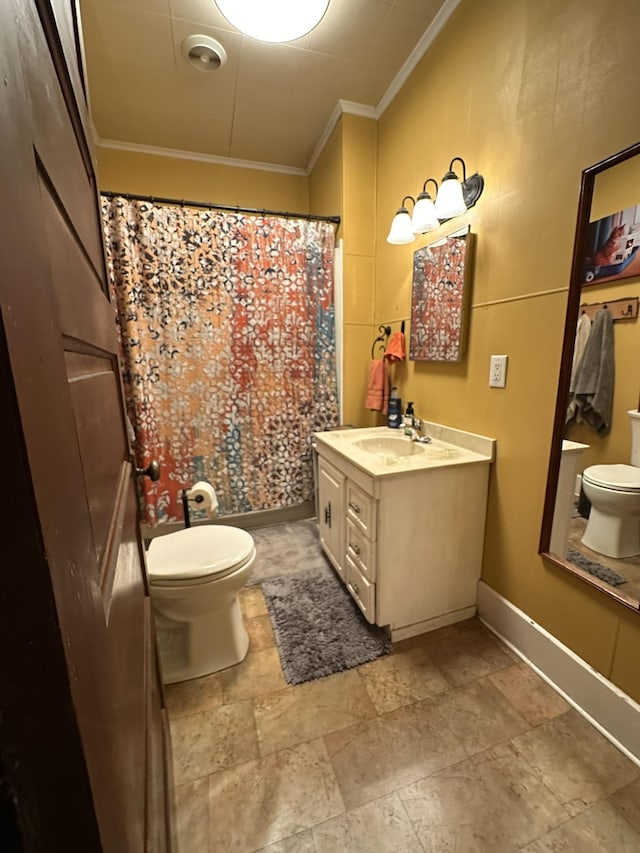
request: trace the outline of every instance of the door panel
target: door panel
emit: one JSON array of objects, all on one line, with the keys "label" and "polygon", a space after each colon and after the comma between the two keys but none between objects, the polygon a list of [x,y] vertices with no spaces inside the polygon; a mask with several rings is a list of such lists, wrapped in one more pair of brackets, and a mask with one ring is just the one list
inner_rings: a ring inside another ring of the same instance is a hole
[{"label": "door panel", "polygon": [[[45,167],[51,185],[59,195],[61,208],[68,217],[75,233],[79,235],[81,243],[102,279],[106,279],[100,220],[97,216],[86,213],[96,207],[96,185],[89,143],[83,133],[81,112],[85,104],[78,106],[73,97],[73,90],[68,69],[64,63],[60,39],[55,37],[51,15],[47,15],[48,4],[46,0],[36,3],[24,3],[26,13],[20,16],[21,34],[28,42],[22,45],[21,60],[27,72],[26,82],[31,104],[31,131],[34,147],[38,157]],[[60,51],[55,62],[49,51],[47,41],[39,21],[35,22],[32,14],[28,20],[28,9],[41,6],[42,16],[52,30],[51,39]],[[67,18],[71,16],[71,0],[64,4],[67,9]],[[39,32],[27,33],[28,27],[36,25]],[[59,3],[59,15],[63,12],[63,4]]]},{"label": "door panel", "polygon": [[[64,60],[76,57],[71,5],[57,0],[55,14],[45,0],[3,0],[0,10],[0,126],[0,379],[6,381],[1,392],[12,497],[2,512],[3,541],[9,544],[9,558],[0,569],[5,594],[0,601],[0,751],[18,807],[26,850],[159,851],[170,850],[165,713],[156,657],[154,630],[137,521],[136,489],[127,438],[118,367],[115,322],[105,272],[98,201],[89,148],[83,134],[82,108],[73,97],[80,79],[77,69],[67,70]],[[39,691],[32,684],[36,673],[42,673]]]}]

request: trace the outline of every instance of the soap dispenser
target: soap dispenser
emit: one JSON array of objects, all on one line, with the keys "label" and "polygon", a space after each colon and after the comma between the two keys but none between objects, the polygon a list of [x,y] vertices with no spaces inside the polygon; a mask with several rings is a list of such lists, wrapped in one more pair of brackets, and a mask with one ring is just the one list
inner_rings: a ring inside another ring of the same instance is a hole
[{"label": "soap dispenser", "polygon": [[387,424],[389,428],[398,429],[400,428],[402,420],[402,410],[401,399],[398,394],[396,386],[392,386],[388,402],[388,407]]},{"label": "soap dispenser", "polygon": [[405,435],[411,435],[413,427],[414,421],[414,415],[413,402],[408,402],[403,421],[404,431]]}]

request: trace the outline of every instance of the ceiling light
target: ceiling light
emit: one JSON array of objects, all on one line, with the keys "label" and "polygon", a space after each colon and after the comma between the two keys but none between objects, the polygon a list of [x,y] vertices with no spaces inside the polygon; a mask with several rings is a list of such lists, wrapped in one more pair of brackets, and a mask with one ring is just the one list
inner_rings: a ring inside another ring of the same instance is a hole
[{"label": "ceiling light", "polygon": [[315,28],[325,14],[330,0],[215,0],[216,4],[223,15],[232,25],[247,35],[264,42],[287,42],[300,38]]},{"label": "ceiling light", "polygon": [[405,205],[405,201],[409,199],[413,202],[415,208],[415,201],[412,196],[405,196],[402,201],[401,206],[398,210],[394,218],[387,238],[387,242],[397,245],[407,244],[413,242],[414,238],[414,234],[411,217]]},{"label": "ceiling light", "polygon": [[227,62],[227,55],[223,46],[214,39],[206,35],[197,34],[186,37],[182,44],[182,51],[183,55],[193,67],[200,71],[215,71]]}]

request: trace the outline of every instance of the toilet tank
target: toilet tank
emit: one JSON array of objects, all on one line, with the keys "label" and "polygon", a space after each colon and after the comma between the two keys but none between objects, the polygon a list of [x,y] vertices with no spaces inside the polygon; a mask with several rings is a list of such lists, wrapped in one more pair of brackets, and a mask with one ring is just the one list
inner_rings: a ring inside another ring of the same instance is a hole
[{"label": "toilet tank", "polygon": [[631,426],[631,453],[630,464],[637,467],[640,467],[640,412],[636,410],[630,410],[628,414],[630,418]]}]

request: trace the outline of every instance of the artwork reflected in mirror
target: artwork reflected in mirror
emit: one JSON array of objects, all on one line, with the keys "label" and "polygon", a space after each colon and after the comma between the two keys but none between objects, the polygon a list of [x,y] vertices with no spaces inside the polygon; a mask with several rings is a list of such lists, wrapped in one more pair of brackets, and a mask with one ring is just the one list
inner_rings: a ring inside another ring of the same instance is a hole
[{"label": "artwork reflected in mirror", "polygon": [[591,585],[636,610],[640,608],[640,374],[640,331],[638,313],[640,282],[640,143],[584,171],[569,296],[560,381],[541,541],[541,552]]},{"label": "artwork reflected in mirror", "polygon": [[466,229],[418,250],[414,254],[409,358],[416,361],[455,362],[461,361],[466,351],[470,281],[474,235]]},{"label": "artwork reflected in mirror", "polygon": [[[638,252],[640,248],[640,203],[605,216],[589,223],[586,240],[586,253],[583,263],[583,286],[596,283],[602,283],[640,275],[640,256]],[[635,191],[640,193],[640,188]]]}]

